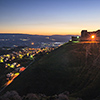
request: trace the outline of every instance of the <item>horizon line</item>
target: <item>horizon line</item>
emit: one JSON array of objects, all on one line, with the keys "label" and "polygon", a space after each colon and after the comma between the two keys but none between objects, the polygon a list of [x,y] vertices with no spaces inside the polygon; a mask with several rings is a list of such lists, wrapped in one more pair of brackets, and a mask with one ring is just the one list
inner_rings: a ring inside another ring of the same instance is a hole
[{"label": "horizon line", "polygon": [[45,35],[37,34],[25,33],[1,33],[0,31],[0,34],[13,34],[11,35],[16,34],[20,34],[29,35],[33,35],[46,36],[50,36],[59,35],[63,36],[68,35],[75,35],[76,37],[76,35],[80,36],[77,34],[61,34],[63,35],[59,34],[53,34],[49,35],[47,34]]}]

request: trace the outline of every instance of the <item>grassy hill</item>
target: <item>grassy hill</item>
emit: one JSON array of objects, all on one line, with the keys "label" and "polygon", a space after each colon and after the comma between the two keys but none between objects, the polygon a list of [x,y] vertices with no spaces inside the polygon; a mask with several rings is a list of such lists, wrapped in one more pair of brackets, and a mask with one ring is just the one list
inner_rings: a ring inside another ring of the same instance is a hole
[{"label": "grassy hill", "polygon": [[98,98],[100,95],[100,53],[100,44],[94,44],[96,43],[88,44],[79,44],[67,43],[69,44],[65,44],[59,48],[44,56],[33,64],[19,76],[14,80],[14,82],[7,87],[4,92],[10,90],[15,90],[21,95],[22,95],[33,92],[34,93],[42,93],[48,95],[58,94],[67,90],[70,94],[70,96],[75,97],[80,97],[84,99],[82,100],[90,100]]}]

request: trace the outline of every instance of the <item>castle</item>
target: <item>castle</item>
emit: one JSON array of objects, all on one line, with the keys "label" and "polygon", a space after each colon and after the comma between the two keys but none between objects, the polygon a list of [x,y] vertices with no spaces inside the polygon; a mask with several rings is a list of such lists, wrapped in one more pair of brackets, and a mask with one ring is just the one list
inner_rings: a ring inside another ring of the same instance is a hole
[{"label": "castle", "polygon": [[91,32],[89,32],[86,30],[82,30],[81,32],[81,36],[79,38],[77,37],[72,36],[72,41],[89,41],[93,40],[96,41],[100,41],[100,30],[95,31]]},{"label": "castle", "polygon": [[100,30],[95,31],[91,32],[87,32],[87,30],[83,30],[82,29],[81,34],[80,40],[88,40],[86,41],[91,40],[92,37],[90,36],[94,36],[94,40],[100,40]]}]

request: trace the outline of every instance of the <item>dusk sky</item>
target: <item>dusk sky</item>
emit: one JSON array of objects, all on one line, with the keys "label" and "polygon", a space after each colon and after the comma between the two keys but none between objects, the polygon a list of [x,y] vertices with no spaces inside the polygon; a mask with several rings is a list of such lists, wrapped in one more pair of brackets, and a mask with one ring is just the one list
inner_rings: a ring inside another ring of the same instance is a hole
[{"label": "dusk sky", "polygon": [[84,29],[90,31],[95,31],[99,29],[100,29],[100,0],[0,0],[0,33],[25,33],[29,34],[48,35],[53,35],[58,34],[63,35],[67,35],[71,34],[76,35],[80,35],[81,31],[82,30]]}]

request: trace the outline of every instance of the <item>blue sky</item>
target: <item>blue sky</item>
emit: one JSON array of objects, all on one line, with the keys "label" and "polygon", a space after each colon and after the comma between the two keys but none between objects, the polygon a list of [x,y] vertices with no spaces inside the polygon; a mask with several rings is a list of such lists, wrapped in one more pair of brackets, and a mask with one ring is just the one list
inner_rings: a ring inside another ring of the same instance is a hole
[{"label": "blue sky", "polygon": [[86,29],[90,31],[97,30],[100,28],[100,15],[99,11],[100,9],[100,5],[99,7],[100,1],[98,0],[0,0],[0,33],[21,33],[45,35],[60,34],[62,35],[66,34],[80,34],[80,33],[82,29]]}]

